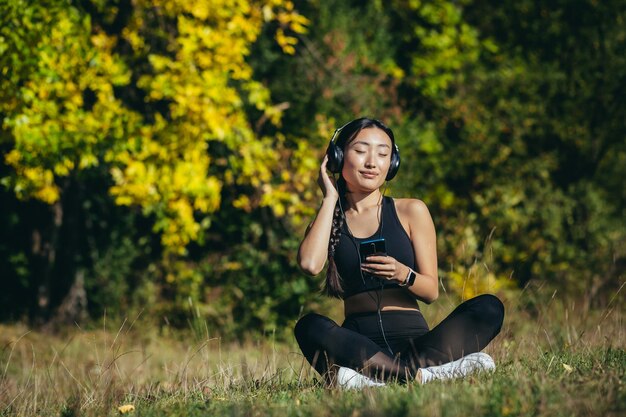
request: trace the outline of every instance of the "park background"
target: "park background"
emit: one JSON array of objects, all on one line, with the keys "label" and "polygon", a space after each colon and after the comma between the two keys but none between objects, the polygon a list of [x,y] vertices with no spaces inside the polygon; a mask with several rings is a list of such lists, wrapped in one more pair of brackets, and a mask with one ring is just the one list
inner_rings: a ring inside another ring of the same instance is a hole
[{"label": "park background", "polygon": [[[316,183],[320,161],[335,128],[358,116],[377,117],[393,128],[403,161],[398,175],[388,186],[387,195],[420,198],[429,206],[438,234],[440,307],[422,306],[432,325],[460,301],[482,293],[495,293],[505,301],[508,325],[493,353],[509,365],[489,383],[505,389],[507,376],[519,373],[519,358],[551,352],[524,369],[530,373],[558,363],[559,376],[576,374],[578,362],[583,388],[602,375],[600,390],[565,405],[563,413],[592,412],[600,398],[609,398],[598,413],[626,410],[623,318],[626,253],[626,3],[617,0],[485,1],[478,0],[302,1],[272,0],[0,0],[0,315],[2,334],[0,401],[4,414],[115,413],[114,405],[141,397],[157,416],[163,406],[144,391],[180,400],[181,414],[193,414],[184,404],[227,404],[234,414],[284,412],[308,402],[293,391],[321,394],[312,375],[282,380],[277,389],[289,398],[269,409],[239,408],[249,391],[224,389],[238,381],[272,399],[273,385],[263,385],[264,365],[275,377],[283,366],[279,360],[220,374],[223,390],[187,382],[210,380],[213,339],[246,357],[253,351],[277,356],[296,351],[291,329],[300,315],[313,310],[340,319],[341,305],[319,295],[323,275],[309,278],[298,269],[295,256],[300,239],[322,200]],[[169,346],[169,361],[190,347],[207,354],[194,373],[149,374],[137,379],[111,377],[124,348],[118,335],[145,353],[153,345]],[[60,360],[70,341],[90,337],[105,353],[96,360],[88,355],[99,350],[84,344],[74,348],[102,368],[98,378],[81,377]],[[518,382],[529,386],[517,402],[475,403],[477,413],[520,414],[555,410],[520,405],[546,393],[529,388],[538,382],[529,377]],[[557,402],[580,395],[575,380],[569,390],[554,393]],[[42,387],[59,383],[57,378],[75,381],[56,394]],[[392,401],[368,398],[369,415]],[[340,415],[354,411],[333,394]],[[24,397],[34,390],[41,393],[39,404]],[[527,336],[526,350],[511,345]],[[547,377],[542,388],[557,382]]]}]

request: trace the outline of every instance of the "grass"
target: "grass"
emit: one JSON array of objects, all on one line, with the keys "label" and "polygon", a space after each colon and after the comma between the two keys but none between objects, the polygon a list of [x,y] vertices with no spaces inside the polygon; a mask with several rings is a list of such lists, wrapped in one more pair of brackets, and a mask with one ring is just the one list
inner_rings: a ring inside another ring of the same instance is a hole
[{"label": "grass", "polygon": [[[294,342],[274,343],[271,337],[239,344],[223,344],[219,338],[186,336],[162,336],[154,328],[146,329],[121,322],[112,332],[110,323],[97,331],[74,328],[53,336],[30,330],[22,325],[0,325],[0,415],[31,416],[120,416],[119,406],[130,404],[135,407],[130,416],[390,416],[437,416],[500,415],[523,416],[624,415],[626,411],[626,358],[623,307],[619,295],[603,310],[588,309],[585,303],[564,302],[555,294],[543,303],[526,292],[505,301],[507,315],[502,333],[487,349],[499,366],[494,374],[473,376],[462,380],[426,384],[391,385],[387,387],[348,392],[323,387],[300,355]],[[423,308],[429,323],[435,324],[454,308],[455,301],[445,296],[433,305]]]}]

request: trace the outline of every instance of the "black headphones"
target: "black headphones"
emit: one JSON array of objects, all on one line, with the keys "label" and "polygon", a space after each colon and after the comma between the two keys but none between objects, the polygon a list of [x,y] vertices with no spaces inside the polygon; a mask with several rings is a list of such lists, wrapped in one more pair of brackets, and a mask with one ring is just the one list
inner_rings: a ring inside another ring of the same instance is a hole
[{"label": "black headphones", "polygon": [[[352,121],[335,130],[328,147],[326,153],[328,156],[327,169],[333,173],[340,173],[343,165],[343,150],[336,144],[335,139],[345,126],[346,126],[354,121]],[[392,149],[391,160],[388,172],[385,179],[387,181],[392,180],[396,175],[399,169],[400,163],[400,158],[399,149],[392,137],[393,146]]]}]

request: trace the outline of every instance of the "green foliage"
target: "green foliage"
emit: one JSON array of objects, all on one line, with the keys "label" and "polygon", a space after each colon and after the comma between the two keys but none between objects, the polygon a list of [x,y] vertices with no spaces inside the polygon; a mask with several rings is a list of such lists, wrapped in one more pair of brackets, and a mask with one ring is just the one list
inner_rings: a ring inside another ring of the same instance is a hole
[{"label": "green foliage", "polygon": [[309,147],[321,156],[327,141],[336,127],[362,114],[377,114],[381,117],[397,117],[402,111],[397,102],[397,84],[404,74],[394,59],[395,46],[390,32],[378,29],[388,24],[389,19],[376,2],[333,2],[316,1],[303,3],[301,11],[314,23],[315,29],[299,36],[301,46],[294,57],[286,57],[277,53],[267,37],[260,38],[251,56],[251,63],[258,77],[267,82],[275,100],[288,104],[282,123],[284,131],[307,137]]},{"label": "green foliage", "polygon": [[[202,241],[216,211],[242,209],[249,212],[259,207],[272,207],[274,217],[292,216],[295,221],[309,211],[295,192],[311,182],[300,175],[283,176],[276,167],[281,158],[292,158],[299,170],[309,156],[284,146],[280,139],[257,135],[243,103],[255,109],[257,118],[278,124],[282,109],[273,106],[268,89],[254,79],[245,58],[265,22],[277,21],[276,42],[283,52],[292,55],[296,41],[292,34],[304,32],[308,20],[296,12],[292,2],[204,2],[167,0],[160,2],[59,2],[29,5],[17,0],[8,2],[0,31],[0,48],[7,52],[0,62],[3,74],[12,73],[0,86],[2,123],[3,164],[9,167],[1,181],[21,200],[36,199],[51,205],[56,213],[49,233],[43,235],[50,255],[41,277],[30,277],[45,295],[40,303],[49,312],[63,301],[63,291],[81,284],[77,278],[90,258],[82,253],[60,260],[58,254],[69,249],[58,246],[66,239],[73,243],[84,238],[64,225],[82,223],[90,208],[80,206],[78,199],[92,196],[79,191],[95,171],[108,186],[108,197],[101,204],[132,207],[125,212],[132,216],[136,206],[152,221],[152,232],[161,238],[162,252],[158,270],[165,298],[179,309],[187,296],[199,301],[203,278],[186,260],[188,244]],[[143,265],[152,264],[150,255],[122,249],[140,246],[136,239],[151,240],[151,236],[136,236],[133,224],[124,223],[124,216],[110,228],[129,227],[129,234],[121,237],[116,230],[87,230],[111,235],[110,247],[98,252],[89,269],[87,286],[92,304],[109,303],[118,298],[121,312],[127,299],[121,296],[134,288],[132,265],[137,257],[143,256]],[[237,189],[234,195],[223,192],[224,187]],[[58,291],[52,284],[53,277],[61,282]],[[209,147],[223,150],[214,153]]]},{"label": "green foliage", "polygon": [[443,287],[464,298],[483,292],[505,292],[538,280],[569,295],[588,293],[590,302],[605,306],[621,283],[626,262],[624,215],[626,162],[624,105],[626,10],[622,1],[554,1],[550,2],[466,0],[320,1],[62,0],[35,2],[0,0],[0,180],[5,188],[0,194],[0,218],[5,226],[0,238],[0,267],[3,272],[1,317],[49,320],[82,276],[91,317],[145,310],[145,318],[183,326],[190,320],[201,330],[241,337],[249,328],[288,337],[290,326],[303,309],[328,307],[317,295],[321,277],[305,277],[295,266],[295,249],[320,200],[315,180],[319,162],[334,127],[363,114],[381,118],[395,130],[403,164],[388,193],[396,197],[418,197],[428,204],[437,228],[439,262]]},{"label": "green foliage", "polygon": [[[608,105],[605,97],[617,94],[618,80],[624,77],[623,56],[616,52],[623,49],[625,32],[622,24],[626,10],[617,3],[582,2],[575,6],[569,2],[558,2],[548,5],[531,5],[527,3],[499,3],[490,14],[484,14],[479,3],[468,5],[469,22],[476,26],[482,38],[498,45],[496,50],[483,49],[480,62],[470,67],[459,91],[444,102],[450,118],[443,127],[456,142],[450,149],[450,160],[463,161],[446,180],[455,195],[467,195],[465,209],[477,214],[474,225],[484,237],[495,227],[494,237],[502,249],[496,260],[499,269],[510,269],[520,283],[539,278],[574,291],[582,291],[591,288],[594,299],[600,288],[615,288],[620,284],[615,266],[624,255],[623,218],[624,189],[605,178],[624,175],[624,165],[611,162],[623,158],[626,127],[622,115],[625,110],[622,102]],[[590,58],[604,56],[606,61]]]}]

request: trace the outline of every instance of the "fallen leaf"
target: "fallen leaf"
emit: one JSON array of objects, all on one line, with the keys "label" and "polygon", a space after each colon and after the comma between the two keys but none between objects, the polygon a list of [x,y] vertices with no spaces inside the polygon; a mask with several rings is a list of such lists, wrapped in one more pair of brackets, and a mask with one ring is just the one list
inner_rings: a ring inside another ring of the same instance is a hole
[{"label": "fallen leaf", "polygon": [[126,414],[131,412],[135,410],[135,406],[131,404],[127,404],[119,407],[118,406],[118,411],[122,414]]}]

